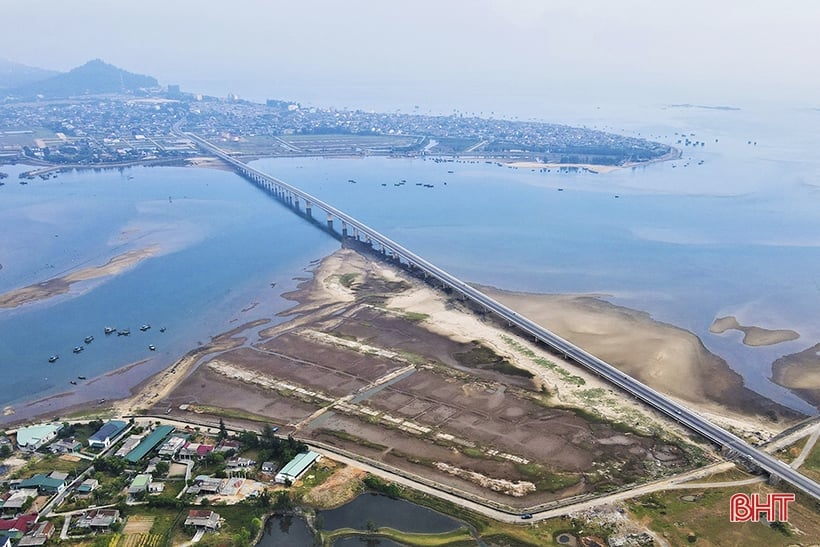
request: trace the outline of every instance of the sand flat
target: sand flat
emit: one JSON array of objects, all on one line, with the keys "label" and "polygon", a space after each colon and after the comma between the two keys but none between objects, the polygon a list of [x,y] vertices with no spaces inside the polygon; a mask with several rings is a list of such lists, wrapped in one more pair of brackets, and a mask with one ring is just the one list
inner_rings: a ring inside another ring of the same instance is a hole
[{"label": "sand flat", "polygon": [[740,324],[735,316],[727,316],[715,319],[709,330],[713,333],[717,334],[721,334],[729,330],[738,330],[744,334],[743,343],[749,346],[767,346],[798,339],[801,336],[796,331],[785,329],[767,329],[756,326],[745,326]]},{"label": "sand flat", "polygon": [[106,264],[99,266],[93,266],[76,270],[65,275],[0,294],[0,308],[13,308],[30,303],[48,299],[68,292],[73,284],[102,277],[116,275],[134,266],[143,260],[155,255],[159,250],[159,246],[153,246],[129,251],[111,258]]}]

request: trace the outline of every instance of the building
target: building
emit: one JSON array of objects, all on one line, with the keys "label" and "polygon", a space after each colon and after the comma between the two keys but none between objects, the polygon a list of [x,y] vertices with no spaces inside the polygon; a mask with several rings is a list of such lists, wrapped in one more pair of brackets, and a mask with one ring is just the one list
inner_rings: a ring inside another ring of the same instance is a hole
[{"label": "building", "polygon": [[23,427],[17,430],[17,446],[22,450],[33,452],[56,438],[57,434],[62,428],[62,424],[55,423],[49,424],[41,424],[27,427]]},{"label": "building", "polygon": [[164,490],[164,482],[157,481],[153,481],[148,484],[147,490],[150,495],[156,495],[161,494]]},{"label": "building", "polygon": [[76,521],[74,525],[79,528],[87,528],[97,530],[103,530],[107,529],[114,523],[120,520],[119,511],[115,509],[95,509],[84,512]]},{"label": "building", "polygon": [[0,535],[0,547],[12,547],[11,538],[12,537],[7,536],[3,537],[5,536]]},{"label": "building", "polygon": [[83,445],[72,437],[64,439],[61,439],[52,443],[48,448],[51,453],[56,454],[69,454],[79,452]]},{"label": "building", "polygon": [[77,492],[82,495],[89,494],[99,487],[99,483],[96,479],[88,478],[83,481],[77,488]]},{"label": "building", "polygon": [[34,526],[38,517],[38,513],[31,513],[29,514],[23,515],[15,519],[0,519],[0,536],[5,536],[15,540],[20,538],[26,533],[31,530]]},{"label": "building", "polygon": [[308,451],[299,454],[295,457],[276,474],[275,478],[275,482],[284,484],[288,482],[292,483],[298,479],[320,456],[317,452]]},{"label": "building", "polygon": [[16,489],[36,489],[40,493],[48,495],[62,492],[66,486],[64,474],[54,473],[47,475],[41,473],[19,482],[16,486]]},{"label": "building", "polygon": [[131,484],[128,489],[128,494],[131,495],[138,494],[142,492],[146,492],[148,490],[148,486],[152,480],[152,474],[140,474],[135,476]]},{"label": "building", "polygon": [[274,473],[276,470],[276,465],[274,462],[266,461],[267,462],[263,462],[261,467],[261,471],[265,473]]},{"label": "building", "polygon": [[0,494],[0,512],[4,518],[13,517],[21,513],[28,500],[38,497],[38,489],[19,489]]},{"label": "building", "polygon": [[33,528],[21,538],[17,544],[17,547],[31,547],[44,545],[52,536],[55,530],[54,526],[50,521],[46,521],[35,524]]},{"label": "building", "polygon": [[220,515],[210,510],[190,510],[184,524],[186,526],[192,526],[199,529],[211,530],[216,530],[220,528],[221,524],[221,520]]},{"label": "building", "polygon": [[162,442],[175,428],[169,425],[159,425],[133,449],[124,458],[131,463],[136,463]]},{"label": "building", "polygon": [[215,446],[203,444],[186,442],[179,452],[179,458],[186,460],[198,460],[205,457],[214,450]]},{"label": "building", "polygon": [[115,438],[126,428],[127,422],[115,420],[111,420],[104,424],[99,430],[89,437],[88,442],[89,447],[92,447],[104,449],[110,447],[113,440]]},{"label": "building", "polygon": [[121,457],[125,457],[141,443],[145,436],[139,435],[132,435],[128,437],[128,438],[116,452],[114,456]]},{"label": "building", "polygon": [[167,458],[172,458],[176,456],[178,452],[182,449],[186,442],[185,438],[178,436],[172,436],[165,441],[160,448],[158,453],[160,457]]},{"label": "building", "polygon": [[223,480],[218,478],[214,478],[207,475],[199,475],[194,478],[192,485],[188,487],[187,492],[196,495],[209,495],[218,494],[222,486]]}]

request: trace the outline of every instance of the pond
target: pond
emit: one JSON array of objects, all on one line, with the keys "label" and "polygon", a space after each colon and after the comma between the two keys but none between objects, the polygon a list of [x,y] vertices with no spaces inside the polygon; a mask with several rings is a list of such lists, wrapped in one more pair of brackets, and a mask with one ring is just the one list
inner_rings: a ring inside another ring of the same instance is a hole
[{"label": "pond", "polygon": [[292,515],[274,515],[267,520],[263,535],[256,547],[312,547],[314,544],[314,537],[312,532],[303,518]]},{"label": "pond", "polygon": [[395,499],[379,494],[368,493],[360,495],[352,501],[335,509],[317,512],[317,519],[324,530],[333,530],[347,527],[366,531],[369,525],[376,528],[387,527],[410,533],[443,533],[460,528],[462,524],[457,520],[427,508],[403,500]]}]

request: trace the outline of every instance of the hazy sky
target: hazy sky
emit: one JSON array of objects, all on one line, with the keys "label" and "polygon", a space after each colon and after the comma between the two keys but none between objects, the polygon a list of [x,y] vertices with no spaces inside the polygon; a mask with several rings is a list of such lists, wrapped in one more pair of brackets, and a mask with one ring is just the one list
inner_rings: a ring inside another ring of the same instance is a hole
[{"label": "hazy sky", "polygon": [[0,28],[0,56],[27,64],[65,71],[96,57],[134,72],[154,75],[163,84],[180,83],[184,90],[224,95],[231,91],[250,99],[287,98],[322,105],[393,108],[416,104],[431,107],[504,109],[518,103],[623,101],[737,104],[767,100],[818,107],[820,90],[820,1],[692,0],[678,3],[659,0],[419,0],[401,2],[386,0],[221,0],[3,0]]}]

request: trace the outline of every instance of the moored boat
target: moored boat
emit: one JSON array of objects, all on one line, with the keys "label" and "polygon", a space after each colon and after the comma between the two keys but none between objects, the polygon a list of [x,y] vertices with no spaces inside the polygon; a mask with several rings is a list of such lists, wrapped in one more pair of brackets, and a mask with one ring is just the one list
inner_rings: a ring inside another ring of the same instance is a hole
[{"label": "moored boat", "polygon": [[51,363],[53,363],[57,361],[59,358],[59,356],[57,355],[52,355],[48,358],[48,362]]}]

